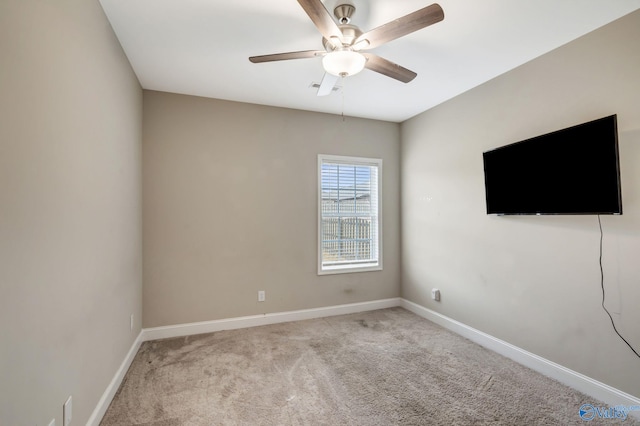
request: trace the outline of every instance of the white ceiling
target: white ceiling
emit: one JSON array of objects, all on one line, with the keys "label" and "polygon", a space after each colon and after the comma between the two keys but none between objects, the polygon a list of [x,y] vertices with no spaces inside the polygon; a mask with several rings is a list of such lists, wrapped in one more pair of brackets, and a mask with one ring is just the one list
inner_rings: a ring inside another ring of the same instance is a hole
[{"label": "white ceiling", "polygon": [[[439,0],[446,16],[444,21],[378,47],[371,51],[418,73],[415,81],[405,84],[368,70],[344,79],[342,91],[320,98],[310,85],[321,81],[323,74],[321,58],[304,59],[254,64],[248,61],[249,56],[304,50],[322,50],[321,35],[296,0],[99,0],[143,87],[147,89],[274,106],[399,122],[403,121],[639,8],[640,0]],[[324,0],[330,13],[337,4],[350,3],[357,7],[351,23],[366,31],[431,4],[431,0]]]}]

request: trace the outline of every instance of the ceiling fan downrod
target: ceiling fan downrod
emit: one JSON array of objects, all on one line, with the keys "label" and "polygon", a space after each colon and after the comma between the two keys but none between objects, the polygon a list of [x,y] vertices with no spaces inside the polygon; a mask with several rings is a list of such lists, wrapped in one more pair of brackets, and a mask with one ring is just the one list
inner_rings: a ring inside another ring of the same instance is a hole
[{"label": "ceiling fan downrod", "polygon": [[349,24],[352,16],[355,12],[355,6],[348,4],[343,4],[337,6],[334,10],[334,14],[338,20],[339,24]]}]

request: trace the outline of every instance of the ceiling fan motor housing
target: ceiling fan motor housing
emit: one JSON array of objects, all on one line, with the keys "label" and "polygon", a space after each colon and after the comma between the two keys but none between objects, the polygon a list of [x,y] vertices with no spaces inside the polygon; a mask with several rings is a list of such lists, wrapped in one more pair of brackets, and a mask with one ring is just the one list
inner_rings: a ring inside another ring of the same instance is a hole
[{"label": "ceiling fan motor housing", "polygon": [[[358,37],[364,33],[356,26],[349,24],[342,24],[338,26],[342,33],[342,41],[343,47],[347,47],[351,46]],[[330,52],[336,49],[332,42],[323,37],[322,41],[323,45],[328,52]]]}]

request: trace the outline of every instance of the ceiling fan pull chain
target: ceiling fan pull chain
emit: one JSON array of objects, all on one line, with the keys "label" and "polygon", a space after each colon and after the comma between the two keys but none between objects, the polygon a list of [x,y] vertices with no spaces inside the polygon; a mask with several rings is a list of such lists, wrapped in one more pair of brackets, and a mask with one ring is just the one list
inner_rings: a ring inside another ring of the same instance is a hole
[{"label": "ceiling fan pull chain", "polygon": [[341,89],[342,95],[342,113],[341,113],[343,123],[345,120],[344,114],[345,96],[345,86],[346,80],[344,74],[341,78],[341,82],[342,90]]}]

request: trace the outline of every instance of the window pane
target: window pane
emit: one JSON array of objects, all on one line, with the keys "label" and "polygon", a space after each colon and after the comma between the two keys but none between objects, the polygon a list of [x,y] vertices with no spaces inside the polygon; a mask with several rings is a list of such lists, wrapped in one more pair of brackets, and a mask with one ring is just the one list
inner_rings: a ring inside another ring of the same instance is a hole
[{"label": "window pane", "polygon": [[322,250],[323,262],[350,261],[368,261],[373,260],[371,246],[372,245],[371,218],[337,217],[328,217],[323,219],[322,224]]}]

